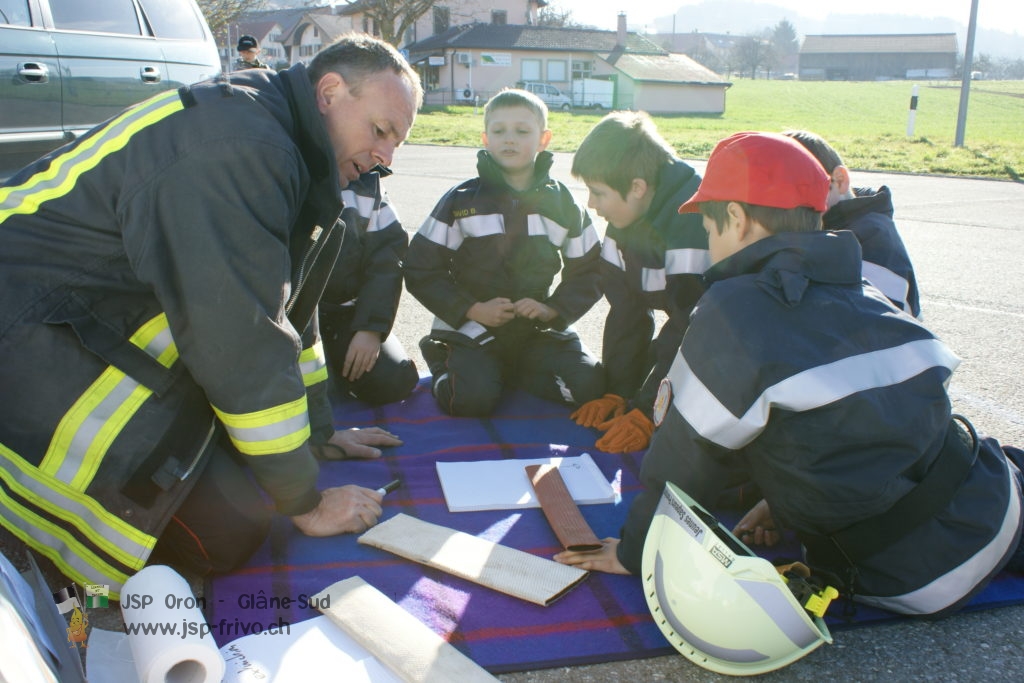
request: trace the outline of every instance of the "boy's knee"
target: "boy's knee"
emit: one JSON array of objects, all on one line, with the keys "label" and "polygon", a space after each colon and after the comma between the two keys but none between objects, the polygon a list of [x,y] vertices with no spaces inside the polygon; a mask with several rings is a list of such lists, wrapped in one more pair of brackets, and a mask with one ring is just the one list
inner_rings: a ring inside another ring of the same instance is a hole
[{"label": "boy's knee", "polygon": [[409,396],[419,381],[418,371],[414,363],[410,358],[401,362],[384,367],[378,365],[366,378],[366,382],[357,382],[352,391],[358,399],[373,405],[382,405],[403,400]]},{"label": "boy's knee", "polygon": [[501,393],[501,386],[492,387],[466,386],[468,383],[457,378],[453,380],[452,375],[447,373],[434,383],[434,395],[442,411],[452,416],[459,417],[485,417],[493,414],[500,399]]}]

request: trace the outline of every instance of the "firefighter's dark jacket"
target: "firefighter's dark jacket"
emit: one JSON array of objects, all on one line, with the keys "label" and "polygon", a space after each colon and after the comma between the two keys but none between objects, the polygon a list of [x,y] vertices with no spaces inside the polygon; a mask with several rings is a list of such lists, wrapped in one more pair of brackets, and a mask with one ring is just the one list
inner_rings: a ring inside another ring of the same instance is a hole
[{"label": "firefighter's dark jacket", "polygon": [[[336,164],[305,67],[300,64],[286,71],[253,70],[159,95],[130,109],[18,173],[0,189],[0,500],[0,521],[78,582],[109,584],[115,595],[125,578],[144,565],[159,533],[202,469],[210,441],[223,429],[283,514],[302,514],[317,505],[317,465],[308,442],[326,439],[333,432],[325,391],[326,367],[312,326],[301,335],[285,313],[299,281],[320,266],[304,255],[333,232],[342,206]],[[298,308],[314,309],[300,294]]]},{"label": "firefighter's dark jacket", "polygon": [[[559,314],[541,331],[556,335],[584,315],[600,297],[599,282],[600,243],[587,211],[580,210],[566,186],[548,176],[554,157],[547,151],[537,154],[533,185],[524,192],[514,191],[505,181],[497,164],[485,149],[478,152],[478,177],[464,182],[446,192],[412,240],[402,266],[408,291],[436,316],[431,333],[439,338],[465,339],[467,343],[483,344],[520,327],[516,323],[492,329],[467,319],[466,314],[475,303],[502,297],[515,301],[528,296],[551,307]],[[560,274],[561,282],[551,291],[555,276]]]}]

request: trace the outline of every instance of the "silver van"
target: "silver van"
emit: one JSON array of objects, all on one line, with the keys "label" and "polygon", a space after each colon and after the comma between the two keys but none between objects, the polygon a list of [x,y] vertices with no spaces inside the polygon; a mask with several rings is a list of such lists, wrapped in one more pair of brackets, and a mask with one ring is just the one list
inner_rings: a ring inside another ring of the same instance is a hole
[{"label": "silver van", "polygon": [[159,92],[212,77],[222,69],[214,37],[194,0],[0,0],[0,179],[8,175],[47,152],[71,140],[129,106]]},{"label": "silver van", "polygon": [[569,111],[572,107],[572,102],[571,98],[563,93],[555,86],[543,82],[521,81],[515,85],[521,89],[526,90],[538,96],[547,106],[551,110],[556,110]]}]

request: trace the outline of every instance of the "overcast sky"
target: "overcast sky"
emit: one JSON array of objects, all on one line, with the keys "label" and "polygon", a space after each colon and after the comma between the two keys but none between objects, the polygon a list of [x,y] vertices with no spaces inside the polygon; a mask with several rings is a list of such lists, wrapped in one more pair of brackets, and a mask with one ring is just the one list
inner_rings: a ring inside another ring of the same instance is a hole
[{"label": "overcast sky", "polygon": [[[874,14],[881,13],[915,15],[926,17],[949,17],[967,25],[970,17],[971,0],[855,0],[844,3],[831,3],[820,0],[774,0],[764,3],[790,8],[796,13],[811,19],[822,19],[830,13],[853,14]],[[555,5],[571,10],[573,18],[578,22],[606,29],[615,29],[619,12],[626,11],[630,28],[639,28],[646,24],[653,28],[653,20],[657,17],[670,16],[676,8],[699,4],[704,0],[648,0],[628,2],[621,0],[553,0]],[[1024,41],[1024,0],[979,0],[978,26],[1020,34]]]}]

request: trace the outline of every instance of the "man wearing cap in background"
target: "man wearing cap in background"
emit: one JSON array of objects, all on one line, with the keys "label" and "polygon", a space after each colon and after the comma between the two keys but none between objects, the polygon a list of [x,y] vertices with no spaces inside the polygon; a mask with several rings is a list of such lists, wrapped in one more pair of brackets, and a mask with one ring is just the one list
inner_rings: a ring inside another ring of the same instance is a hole
[{"label": "man wearing cap in background", "polygon": [[234,70],[239,71],[247,69],[260,68],[270,68],[269,65],[263,62],[259,58],[260,48],[257,39],[250,35],[242,35],[239,39],[236,48],[239,56],[234,65]]},{"label": "man wearing cap in background", "polygon": [[677,357],[661,387],[655,417],[657,429],[640,471],[645,489],[633,500],[620,540],[610,538],[594,553],[563,552],[554,559],[589,570],[639,574],[645,537],[666,482],[672,482],[707,509],[740,472],[759,486],[765,498],[738,524],[736,532],[746,543],[776,543],[781,528],[793,529],[806,549],[808,564],[838,577],[843,594],[865,603],[908,614],[940,614],[960,608],[1002,568],[1021,569],[1021,474],[1024,452],[978,436],[966,420],[953,416],[945,385],[960,360],[913,317],[901,311],[861,277],[861,250],[853,232],[820,230],[830,180],[814,157],[800,144],[783,135],[746,132],[722,140],[710,156],[700,189],[679,211],[702,213],[713,265],[704,273],[709,289],[698,302]]}]

